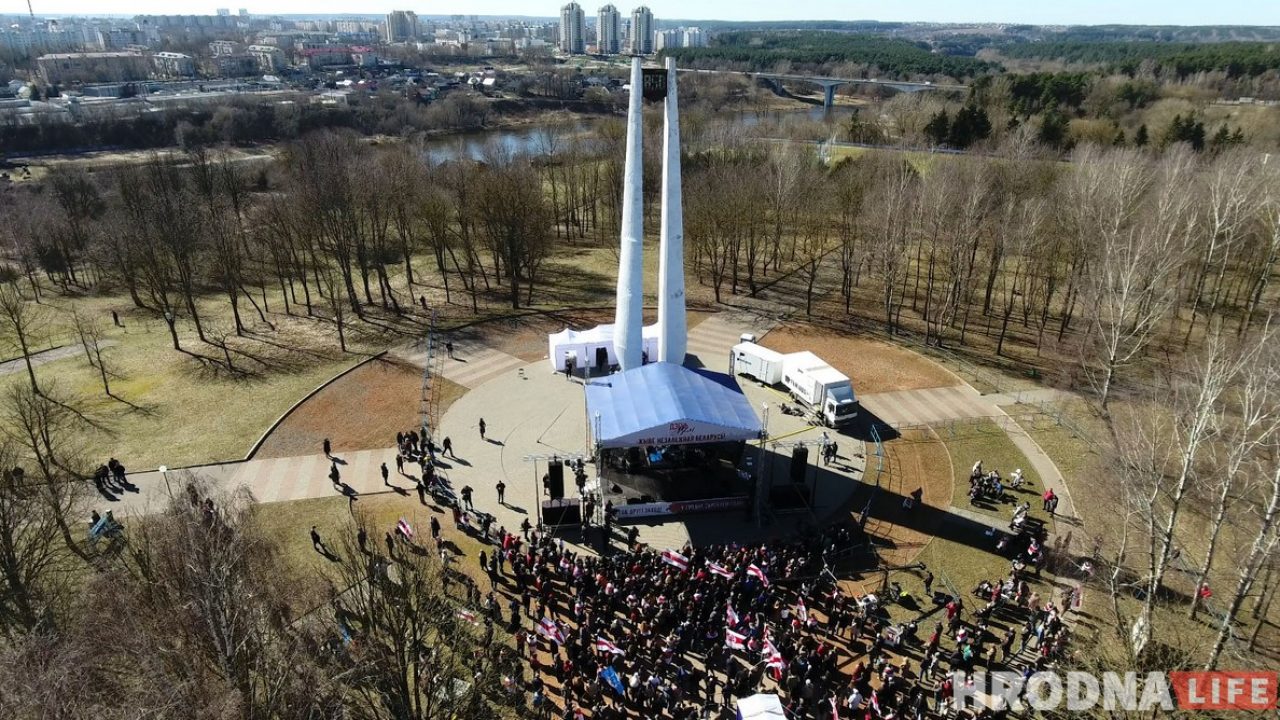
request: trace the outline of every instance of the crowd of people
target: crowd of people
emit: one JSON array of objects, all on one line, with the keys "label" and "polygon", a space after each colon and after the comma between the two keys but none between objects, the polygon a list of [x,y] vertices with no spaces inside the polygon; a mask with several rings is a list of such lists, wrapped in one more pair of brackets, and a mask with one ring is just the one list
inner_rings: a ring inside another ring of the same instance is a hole
[{"label": "crowd of people", "polygon": [[[1067,613],[1075,596],[1043,597],[1036,589],[1044,556],[1042,525],[1001,535],[992,564],[1004,574],[976,586],[969,601],[952,588],[935,591],[931,571],[920,569],[924,592],[919,598],[895,584],[861,595],[836,580],[832,561],[865,540],[856,525],[842,524],[786,540],[657,551],[638,544],[636,533],[626,533],[626,547],[596,556],[580,555],[552,536],[525,524],[523,536],[500,529],[480,534],[494,544],[479,560],[490,585],[481,612],[516,635],[517,651],[529,669],[525,677],[507,679],[513,690],[523,685],[536,716],[571,718],[683,718],[732,717],[736,699],[760,692],[777,693],[793,718],[915,718],[999,713],[952,706],[953,672],[1015,668],[1027,675],[1062,658],[1068,639]],[[927,638],[921,637],[921,625],[932,626]]]},{"label": "crowd of people", "polygon": [[[1000,715],[996,710],[953,707],[953,683],[980,669],[1019,669],[1027,676],[1064,656],[1069,632],[1064,618],[1078,596],[1042,597],[1037,588],[1045,555],[1043,526],[1026,523],[1026,507],[991,549],[997,579],[979,582],[968,599],[952,587],[934,589],[934,574],[918,565],[923,592],[918,597],[895,582],[862,593],[836,579],[837,560],[870,549],[855,522],[806,531],[791,539],[659,551],[642,545],[633,527],[619,538],[605,530],[610,545],[599,556],[580,554],[552,535],[525,522],[518,533],[494,526],[494,516],[476,509],[469,486],[455,494],[447,479],[432,470],[438,458],[435,445],[413,431],[400,435],[397,462],[419,462],[424,468],[419,482],[454,514],[454,526],[487,544],[477,559],[488,588],[470,578],[445,549],[440,522],[432,515],[429,533],[446,568],[447,583],[465,588],[465,603],[490,626],[507,628],[524,669],[503,679],[514,701],[523,692],[534,716],[545,718],[733,718],[737,699],[762,692],[778,694],[790,718],[874,719]],[[407,527],[388,532],[388,544],[414,541]]]}]

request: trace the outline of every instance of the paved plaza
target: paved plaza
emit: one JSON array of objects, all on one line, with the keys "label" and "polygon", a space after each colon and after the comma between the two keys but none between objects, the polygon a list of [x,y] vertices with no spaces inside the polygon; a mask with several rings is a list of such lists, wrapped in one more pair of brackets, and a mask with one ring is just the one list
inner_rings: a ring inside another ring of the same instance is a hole
[{"label": "paved plaza", "polygon": [[[569,379],[552,371],[547,360],[529,363],[473,341],[455,344],[455,359],[443,359],[443,376],[472,389],[452,404],[442,417],[437,439],[451,438],[457,457],[442,457],[442,471],[456,489],[472,486],[476,508],[495,514],[497,524],[516,529],[526,517],[536,522],[537,494],[549,457],[587,456],[586,409],[582,378]],[[259,502],[268,503],[340,495],[343,491],[360,495],[406,491],[406,503],[416,503],[412,479],[395,473],[393,437],[384,449],[337,453],[342,488],[329,480],[330,460],[322,454],[254,460],[201,467],[189,470],[226,489],[245,486]],[[830,467],[819,467],[817,448],[811,449],[809,478],[817,484],[815,515],[806,512],[769,518],[763,527],[739,512],[691,516],[685,521],[652,522],[639,525],[641,541],[660,547],[678,547],[691,540],[698,542],[746,540],[778,530],[778,525],[813,521],[844,507],[862,479],[865,451],[861,440],[826,431],[839,445],[841,458]],[[742,378],[742,389],[754,407],[769,406],[768,429],[778,448],[752,443],[746,452],[773,464],[766,466],[778,482],[785,482],[792,442],[820,443],[823,430],[777,411],[778,403],[786,399],[782,393]],[[726,371],[730,349],[745,331],[763,336],[769,325],[746,317],[723,314],[706,319],[690,332],[689,348],[697,363],[718,372]],[[167,479],[161,472],[135,473],[130,480],[142,490],[104,505],[122,517],[157,511],[167,498],[167,487],[179,485],[181,471],[169,471]],[[506,486],[506,506],[497,503],[496,485],[500,479]],[[379,467],[385,462],[391,470],[390,487],[382,482]],[[486,420],[487,437],[481,440],[478,428],[480,417]],[[416,473],[416,466],[406,466],[406,472]]]},{"label": "paved plaza", "polygon": [[[438,439],[450,437],[457,456],[443,458],[442,471],[456,489],[472,486],[476,508],[495,515],[496,523],[514,531],[526,518],[536,523],[541,478],[551,457],[589,456],[585,395],[581,378],[568,379],[552,370],[545,359],[530,364],[471,338],[455,342],[455,359],[443,359],[442,375],[470,389],[442,416]],[[747,452],[777,485],[786,482],[793,444],[811,443],[809,480],[816,488],[814,510],[768,515],[760,525],[744,512],[711,513],[637,524],[641,541],[660,548],[728,541],[750,541],[804,523],[820,522],[855,509],[850,503],[863,481],[874,483],[875,457],[871,458],[872,475],[866,478],[868,446],[864,439],[821,429],[779,411],[786,394],[746,378],[738,379],[749,402],[765,416],[770,439],[764,448],[750,442]],[[359,496],[400,492],[408,503],[416,503],[413,478],[395,473],[393,438],[388,438],[388,448],[338,453],[341,486],[329,480],[331,461],[322,454],[232,462],[180,471],[135,473],[129,478],[141,490],[98,505],[123,518],[158,511],[168,497],[168,487],[178,487],[182,473],[191,472],[222,488],[246,487],[260,503],[269,503],[352,494]],[[891,426],[926,425],[1003,415],[1000,405],[1049,399],[1048,391],[1034,393],[1034,397],[984,396],[965,384],[948,387],[878,393],[859,397],[866,414]],[[720,313],[704,320],[689,332],[690,362],[721,373],[727,370],[730,350],[744,332],[762,336],[773,326],[770,319],[738,313]],[[1062,489],[1064,514],[1070,514],[1070,499],[1057,468],[1025,431],[1011,421],[1000,424],[1049,486]],[[817,447],[824,433],[839,444],[840,458],[829,467],[821,464]],[[506,505],[498,504],[496,486],[500,480],[506,484]],[[389,485],[381,481],[380,464],[391,468]],[[477,423],[485,418],[488,436],[481,440]],[[426,362],[411,349],[404,352],[407,359]]]}]

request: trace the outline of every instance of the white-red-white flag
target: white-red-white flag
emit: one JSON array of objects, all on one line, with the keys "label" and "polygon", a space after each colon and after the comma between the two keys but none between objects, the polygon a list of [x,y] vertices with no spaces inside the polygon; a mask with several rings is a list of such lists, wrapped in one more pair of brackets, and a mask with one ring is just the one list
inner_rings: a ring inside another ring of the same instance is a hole
[{"label": "white-red-white flag", "polygon": [[831,720],[840,720],[837,700],[834,697],[829,699],[831,707]]},{"label": "white-red-white flag", "polygon": [[714,562],[709,562],[707,567],[710,572],[716,575],[730,579],[731,579],[735,576],[734,572],[729,570],[724,566]]},{"label": "white-red-white flag", "polygon": [[763,570],[758,565],[754,564],[749,565],[746,572],[748,576],[755,577],[761,582],[764,587],[768,587],[770,583]]},{"label": "white-red-white flag", "polygon": [[465,608],[461,608],[456,613],[457,617],[467,622],[473,623],[473,624],[477,622],[477,616],[475,612]]},{"label": "white-red-white flag", "polygon": [[663,550],[662,555],[663,561],[678,568],[680,571],[687,571],[688,567],[688,559],[681,554],[673,550]]},{"label": "white-red-white flag", "polygon": [[598,636],[595,645],[597,651],[618,655],[625,655],[625,652],[615,644],[602,636]]},{"label": "white-red-white flag", "polygon": [[745,649],[747,639],[745,635],[734,631],[731,629],[726,629],[725,645],[731,649],[740,650]]},{"label": "white-red-white flag", "polygon": [[539,623],[536,631],[541,635],[553,641],[559,645],[563,644],[564,640],[563,634],[555,621],[545,616]]},{"label": "white-red-white flag", "polygon": [[733,607],[731,603],[726,603],[726,619],[729,627],[736,627],[740,622],[740,617]]},{"label": "white-red-white flag", "polygon": [[402,536],[408,540],[412,539],[414,534],[411,525],[402,517],[397,523],[397,529]]},{"label": "white-red-white flag", "polygon": [[762,651],[766,667],[777,670],[783,670],[786,664],[784,658],[773,643],[771,639],[766,638]]},{"label": "white-red-white flag", "polygon": [[803,598],[799,598],[796,608],[796,612],[801,622],[807,623],[809,618],[809,614],[805,603],[804,602]]}]

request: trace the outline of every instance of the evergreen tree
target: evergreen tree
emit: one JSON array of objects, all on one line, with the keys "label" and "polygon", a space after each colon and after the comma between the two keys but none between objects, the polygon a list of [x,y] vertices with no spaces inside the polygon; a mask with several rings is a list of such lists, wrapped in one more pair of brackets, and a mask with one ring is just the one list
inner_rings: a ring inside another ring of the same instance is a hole
[{"label": "evergreen tree", "polygon": [[1055,108],[1046,112],[1043,116],[1038,135],[1039,142],[1058,150],[1067,149],[1068,118]]},{"label": "evergreen tree", "polygon": [[1113,139],[1113,145],[1115,146],[1122,147],[1126,145],[1127,139],[1125,134],[1122,128],[1117,128],[1115,137]]},{"label": "evergreen tree", "polygon": [[1138,147],[1145,147],[1149,142],[1149,132],[1146,125],[1144,124],[1137,129],[1134,140],[1134,145]]},{"label": "evergreen tree", "polygon": [[1210,143],[1214,151],[1219,151],[1231,143],[1231,136],[1227,126],[1224,123],[1214,135]]},{"label": "evergreen tree", "polygon": [[932,144],[936,146],[944,144],[947,140],[950,133],[950,121],[947,113],[944,108],[930,118],[924,129],[926,135]]}]

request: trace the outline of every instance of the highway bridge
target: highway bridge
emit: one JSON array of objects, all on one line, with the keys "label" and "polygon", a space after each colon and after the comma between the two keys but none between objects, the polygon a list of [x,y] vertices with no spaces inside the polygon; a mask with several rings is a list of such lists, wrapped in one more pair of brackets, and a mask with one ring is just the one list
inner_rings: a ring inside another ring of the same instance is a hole
[{"label": "highway bridge", "polygon": [[692,73],[723,74],[743,75],[758,80],[769,82],[780,88],[782,82],[802,82],[817,85],[823,89],[824,109],[830,111],[833,106],[835,89],[842,86],[855,84],[888,87],[903,92],[941,91],[946,92],[968,92],[970,86],[951,84],[937,84],[929,82],[916,82],[878,79],[872,78],[843,78],[761,72],[742,72],[722,70],[678,69],[679,72]]}]

